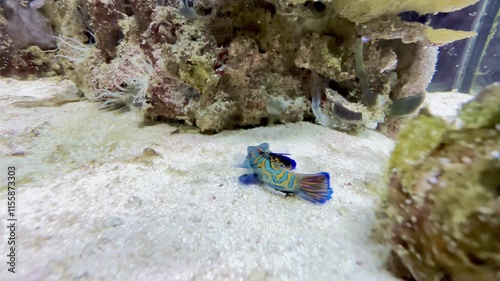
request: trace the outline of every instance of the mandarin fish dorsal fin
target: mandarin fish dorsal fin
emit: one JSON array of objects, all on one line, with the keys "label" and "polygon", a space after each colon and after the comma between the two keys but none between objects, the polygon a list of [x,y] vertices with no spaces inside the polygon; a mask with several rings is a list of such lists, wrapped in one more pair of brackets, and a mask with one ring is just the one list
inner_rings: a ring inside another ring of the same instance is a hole
[{"label": "mandarin fish dorsal fin", "polygon": [[291,170],[295,169],[296,165],[296,162],[292,159],[284,155],[288,155],[290,154],[270,153],[270,158],[271,164],[276,170],[276,168],[280,168],[284,169]]}]

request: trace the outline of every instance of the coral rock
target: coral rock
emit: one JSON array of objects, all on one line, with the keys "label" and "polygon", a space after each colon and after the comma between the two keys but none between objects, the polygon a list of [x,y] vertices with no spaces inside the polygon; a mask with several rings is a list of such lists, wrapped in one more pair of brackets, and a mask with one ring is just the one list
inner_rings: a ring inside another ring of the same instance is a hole
[{"label": "coral rock", "polygon": [[41,49],[46,50],[55,49],[57,46],[52,34],[51,28],[48,24],[46,18],[36,9],[40,7],[32,6],[32,3],[26,6],[22,6],[19,0],[0,0],[0,5],[3,10],[4,17],[7,19],[8,23],[7,31],[14,45],[18,48],[24,49],[30,46],[39,46]]},{"label": "coral rock", "polygon": [[[126,102],[144,106],[141,111],[146,118],[175,120],[198,126],[203,132],[218,132],[225,129],[300,121],[306,119],[340,129],[353,130],[363,127],[375,128],[386,120],[408,114],[425,95],[425,89],[434,71],[436,52],[434,45],[443,43],[433,39],[440,31],[430,31],[424,24],[404,22],[396,16],[398,12],[414,8],[420,11],[429,6],[429,1],[421,5],[413,1],[400,1],[395,6],[393,1],[333,1],[269,0],[219,1],[207,0],[189,1],[189,7],[185,7],[180,1],[132,0],[89,0],[63,1],[47,0],[41,12],[48,17],[58,37],[59,50],[56,56],[44,55],[37,51],[30,51],[26,59],[33,59],[35,72],[45,71],[51,74],[64,74],[75,82],[88,99],[101,101],[112,109]],[[14,54],[9,61],[18,61],[21,56],[13,53],[9,39],[0,33],[0,53]],[[444,1],[432,6],[433,11],[445,11],[451,9],[455,2]],[[320,76],[321,82],[311,86],[311,78],[315,75]],[[455,34],[445,40],[469,36]],[[0,20],[0,30],[5,29],[6,22]],[[471,1],[459,1],[462,6]],[[314,98],[316,107],[311,111]]]},{"label": "coral rock", "polygon": [[405,278],[413,278],[418,281],[439,280],[498,280],[500,272],[500,161],[500,84],[484,90],[473,100],[464,106],[454,123],[448,123],[439,118],[427,115],[422,115],[407,123],[398,136],[399,140],[393,153],[390,164],[390,183],[387,201],[381,212],[381,229],[385,230],[385,240],[392,248],[392,254],[388,264],[394,272]]}]

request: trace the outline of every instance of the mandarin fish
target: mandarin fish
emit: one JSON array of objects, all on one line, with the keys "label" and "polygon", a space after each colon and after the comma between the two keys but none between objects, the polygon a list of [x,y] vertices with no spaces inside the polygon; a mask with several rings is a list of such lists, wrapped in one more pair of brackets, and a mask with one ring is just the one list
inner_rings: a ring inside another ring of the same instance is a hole
[{"label": "mandarin fish", "polygon": [[268,143],[263,143],[257,146],[249,146],[247,149],[248,154],[242,166],[252,171],[239,177],[239,181],[244,184],[254,184],[263,183],[277,190],[286,194],[295,194],[304,199],[313,203],[322,204],[331,199],[333,192],[330,186],[330,178],[328,172],[322,172],[314,174],[303,174],[292,171],[296,166],[296,162],[282,153],[274,153],[270,151]]}]

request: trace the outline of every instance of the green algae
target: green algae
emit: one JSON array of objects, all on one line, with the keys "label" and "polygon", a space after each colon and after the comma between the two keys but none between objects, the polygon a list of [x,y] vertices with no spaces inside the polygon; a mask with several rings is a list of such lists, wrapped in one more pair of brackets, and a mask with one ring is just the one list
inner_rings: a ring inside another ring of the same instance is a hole
[{"label": "green algae", "polygon": [[[498,135],[490,130],[483,130],[471,131],[467,130],[459,132],[452,132],[447,134],[442,141],[445,146],[439,154],[439,158],[430,158],[421,169],[423,170],[442,169],[441,174],[437,177],[442,187],[435,192],[434,203],[436,206],[436,214],[453,228],[452,233],[457,234],[461,232],[460,224],[465,222],[470,215],[485,206],[485,203],[495,199],[496,193],[495,187],[491,185],[486,186],[482,183],[486,180],[490,182],[494,179],[484,173],[491,167],[492,163],[491,156],[491,152],[500,149],[498,142]],[[449,163],[440,161],[442,159],[448,159]],[[476,140],[481,139],[480,144]]]},{"label": "green algae", "polygon": [[459,117],[463,122],[463,126],[466,128],[491,128],[500,123],[500,85],[498,84],[486,88],[480,93],[478,95],[475,100],[464,105],[461,113]]},{"label": "green algae", "polygon": [[214,73],[213,68],[213,63],[203,57],[199,56],[193,56],[189,61],[185,62],[181,62],[179,65],[179,73],[181,80],[191,85],[199,91],[199,92],[203,93],[215,82],[216,84],[217,78]]},{"label": "green algae", "polygon": [[444,120],[430,116],[420,116],[419,118],[409,121],[400,132],[398,138],[398,144],[393,151],[390,163],[390,169],[396,168],[402,177],[402,182],[404,186],[407,186],[414,182],[418,175],[412,172],[415,166],[423,163],[432,150],[438,146],[443,136],[447,130],[447,126]]}]

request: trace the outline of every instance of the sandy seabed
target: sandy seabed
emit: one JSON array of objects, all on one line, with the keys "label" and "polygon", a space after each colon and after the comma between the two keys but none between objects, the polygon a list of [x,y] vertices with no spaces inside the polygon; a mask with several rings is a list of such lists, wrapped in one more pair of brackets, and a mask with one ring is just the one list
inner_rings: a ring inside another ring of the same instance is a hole
[{"label": "sandy seabed", "polygon": [[[77,89],[70,82],[45,80],[26,82],[5,79],[0,81],[0,178],[2,182],[0,201],[2,220],[0,254],[0,280],[313,280],[397,280],[383,268],[388,249],[371,240],[376,207],[385,191],[384,176],[393,141],[376,132],[365,130],[354,136],[309,123],[301,123],[226,132],[211,136],[195,134],[172,134],[177,128],[164,124],[142,127],[138,112],[116,113],[98,110],[98,104],[86,101],[63,103],[77,99]],[[333,199],[323,205],[315,205],[294,197],[284,197],[262,186],[242,186],[237,179],[245,171],[234,167],[244,160],[247,146],[269,142],[272,151],[292,154],[299,172],[310,173],[325,171],[330,173]],[[10,165],[16,168],[16,274],[7,271],[8,236],[7,221],[7,169]],[[449,97],[449,109],[468,97]],[[441,111],[442,99],[438,98],[432,110]]]}]

